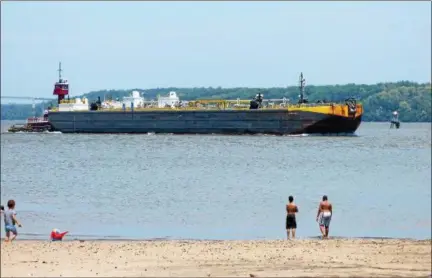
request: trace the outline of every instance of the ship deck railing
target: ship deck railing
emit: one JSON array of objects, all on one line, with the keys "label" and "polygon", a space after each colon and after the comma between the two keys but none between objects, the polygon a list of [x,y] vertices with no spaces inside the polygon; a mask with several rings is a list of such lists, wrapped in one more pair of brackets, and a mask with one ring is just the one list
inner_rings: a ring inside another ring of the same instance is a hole
[{"label": "ship deck railing", "polygon": [[[195,101],[189,101],[190,106],[170,107],[147,106],[145,107],[134,107],[132,110],[130,107],[122,108],[100,108],[96,111],[101,112],[126,112],[151,111],[207,111],[211,110],[215,111],[224,110],[250,110],[249,104],[246,104],[246,101],[238,103],[238,101],[230,101],[210,100],[197,100]],[[343,103],[330,102],[322,103],[290,103],[281,103],[272,105],[268,105],[260,108],[257,110],[270,110],[295,108],[306,107],[333,106],[342,105],[346,105]],[[85,112],[82,110],[73,110],[70,112]],[[50,111],[58,111],[58,109],[56,108]],[[362,106],[358,102],[357,107]],[[247,103],[251,102],[248,99]]]},{"label": "ship deck railing", "polygon": [[78,102],[76,99],[72,99],[66,100],[68,99],[64,99],[60,101],[60,104],[88,104],[88,100],[87,100],[83,98],[81,98]]},{"label": "ship deck railing", "polygon": [[48,120],[47,118],[41,117],[32,117],[27,119],[27,123],[36,123],[47,122]]}]

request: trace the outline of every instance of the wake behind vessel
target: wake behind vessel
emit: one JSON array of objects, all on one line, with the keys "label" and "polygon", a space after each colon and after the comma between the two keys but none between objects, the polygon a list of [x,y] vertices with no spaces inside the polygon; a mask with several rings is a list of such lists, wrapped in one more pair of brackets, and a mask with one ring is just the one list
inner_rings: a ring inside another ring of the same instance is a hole
[{"label": "wake behind vessel", "polygon": [[137,92],[133,92],[130,97],[125,97],[122,102],[110,100],[102,102],[99,97],[97,101],[90,104],[86,98],[67,100],[63,99],[68,93],[68,87],[60,86],[61,90],[56,88],[54,94],[58,95],[58,109],[49,111],[48,118],[54,130],[64,133],[159,133],[182,134],[303,134],[354,133],[360,125],[363,112],[363,106],[357,103],[355,99],[348,99],[343,103],[329,103],[325,102],[309,103],[304,96],[305,80],[300,73],[300,95],[298,103],[291,105],[287,99],[264,99],[262,94],[258,94],[253,100],[218,100],[214,99],[187,101],[181,101],[175,92],[170,92],[169,97],[159,97],[157,101],[147,101]]}]

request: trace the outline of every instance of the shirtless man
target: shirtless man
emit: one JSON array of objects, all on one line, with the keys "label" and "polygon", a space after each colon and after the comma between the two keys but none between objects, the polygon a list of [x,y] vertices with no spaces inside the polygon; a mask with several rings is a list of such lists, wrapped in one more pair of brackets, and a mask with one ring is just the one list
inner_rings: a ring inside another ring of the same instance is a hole
[{"label": "shirtless man", "polygon": [[295,239],[295,232],[297,227],[295,214],[298,213],[298,209],[297,205],[293,202],[294,200],[293,196],[289,196],[289,202],[286,206],[286,214],[287,212],[286,219],[286,223],[287,239],[290,239],[290,231],[293,239],[294,237]]},{"label": "shirtless man", "polygon": [[317,223],[319,218],[320,231],[321,229],[322,237],[323,239],[328,238],[329,231],[329,227],[332,215],[332,205],[328,200],[327,196],[325,194],[322,198],[322,200],[319,205],[316,219]]}]

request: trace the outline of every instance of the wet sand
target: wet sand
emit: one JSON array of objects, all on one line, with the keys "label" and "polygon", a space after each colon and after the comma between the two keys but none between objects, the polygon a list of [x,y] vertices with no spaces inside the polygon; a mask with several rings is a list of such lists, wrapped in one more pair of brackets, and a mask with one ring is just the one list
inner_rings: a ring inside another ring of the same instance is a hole
[{"label": "wet sand", "polygon": [[277,276],[290,277],[297,276],[308,277],[324,276],[355,277],[376,276],[429,277],[431,273],[431,240],[416,241],[412,240],[380,239],[332,239],[326,240],[307,239],[290,241],[129,241],[72,241],[58,242],[36,241],[18,241],[1,244],[1,277],[54,277],[77,276],[84,277],[109,276],[113,277],[174,276],[214,277],[218,276],[256,277]]}]

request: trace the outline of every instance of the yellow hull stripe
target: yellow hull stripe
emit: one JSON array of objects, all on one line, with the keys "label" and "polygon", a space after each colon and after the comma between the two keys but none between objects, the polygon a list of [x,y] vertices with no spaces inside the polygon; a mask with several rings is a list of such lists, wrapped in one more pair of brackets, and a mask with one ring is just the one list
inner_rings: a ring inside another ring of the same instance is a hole
[{"label": "yellow hull stripe", "polygon": [[[305,112],[318,113],[332,115],[344,117],[353,117],[348,114],[349,109],[347,105],[335,104],[337,105],[328,105],[312,106],[308,105],[290,106],[287,110],[294,111],[300,111]],[[360,117],[363,113],[363,106],[360,104],[356,104],[356,112],[355,117]]]},{"label": "yellow hull stripe", "polygon": [[[348,113],[348,106],[340,104],[328,105],[322,104],[314,106],[313,104],[307,104],[305,105],[290,105],[285,108],[264,108],[259,110],[285,110],[294,112],[297,111],[315,113],[321,114],[332,115],[352,118]],[[177,111],[206,111],[211,112],[218,111],[222,111],[225,109],[220,109],[214,108],[210,109],[191,107],[185,107],[181,108],[134,108],[134,112],[143,112],[166,111],[174,112]],[[357,108],[355,116],[357,118],[363,114],[363,107],[361,104],[357,104],[356,107]],[[101,110],[97,110],[97,112],[120,112],[124,109],[103,109]],[[235,108],[231,109],[226,110],[240,110],[249,111],[249,108]],[[70,111],[73,112],[90,112],[88,111]],[[58,109],[53,109],[52,112],[58,112]],[[126,111],[130,112],[131,108],[127,108]]]}]

